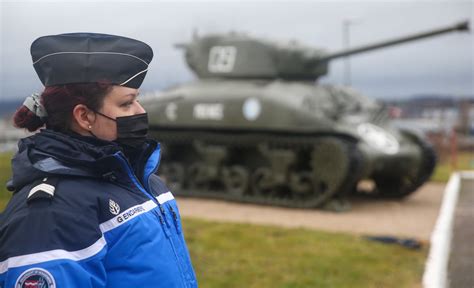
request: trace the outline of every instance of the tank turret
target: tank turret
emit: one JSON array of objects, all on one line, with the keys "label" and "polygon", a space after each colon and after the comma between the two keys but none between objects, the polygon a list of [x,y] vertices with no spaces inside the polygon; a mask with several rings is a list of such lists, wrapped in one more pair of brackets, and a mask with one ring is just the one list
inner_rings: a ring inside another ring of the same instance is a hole
[{"label": "tank turret", "polygon": [[327,73],[330,60],[408,42],[457,31],[465,31],[469,30],[468,22],[466,21],[454,25],[373,44],[332,53],[328,53],[323,50],[305,46],[296,42],[280,43],[253,38],[243,34],[233,33],[218,35],[210,35],[202,37],[195,37],[191,43],[176,45],[186,49],[186,60],[190,68],[196,73],[199,78],[207,78],[248,79],[252,78],[263,79],[313,80]]}]

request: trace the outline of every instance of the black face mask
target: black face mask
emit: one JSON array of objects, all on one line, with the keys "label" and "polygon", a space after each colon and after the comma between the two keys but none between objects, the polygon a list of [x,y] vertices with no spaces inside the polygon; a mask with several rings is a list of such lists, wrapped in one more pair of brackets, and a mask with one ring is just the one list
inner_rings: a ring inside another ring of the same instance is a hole
[{"label": "black face mask", "polygon": [[108,116],[97,111],[93,111],[98,114],[111,120],[116,122],[117,128],[117,138],[115,142],[124,147],[129,148],[141,148],[144,143],[147,139],[148,131],[148,120],[147,113],[144,113],[135,115],[112,118]]}]

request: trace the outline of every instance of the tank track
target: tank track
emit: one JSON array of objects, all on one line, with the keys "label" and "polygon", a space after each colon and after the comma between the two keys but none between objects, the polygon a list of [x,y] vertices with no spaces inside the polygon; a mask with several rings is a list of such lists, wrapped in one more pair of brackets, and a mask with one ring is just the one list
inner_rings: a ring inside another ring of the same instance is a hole
[{"label": "tank track", "polygon": [[346,196],[353,188],[359,179],[358,170],[361,158],[356,149],[356,140],[338,135],[309,135],[263,132],[247,133],[232,131],[210,131],[155,129],[151,133],[154,138],[161,142],[163,148],[162,161],[158,174],[164,179],[176,195],[185,196],[211,198],[250,203],[302,208],[325,208],[338,211],[348,209]]},{"label": "tank track", "polygon": [[414,192],[431,177],[437,162],[437,157],[435,151],[429,143],[418,136],[408,131],[403,132],[421,148],[421,163],[416,174],[414,176],[406,175],[397,178],[379,177],[374,177],[377,187],[377,196],[387,198],[403,198],[413,193]]}]

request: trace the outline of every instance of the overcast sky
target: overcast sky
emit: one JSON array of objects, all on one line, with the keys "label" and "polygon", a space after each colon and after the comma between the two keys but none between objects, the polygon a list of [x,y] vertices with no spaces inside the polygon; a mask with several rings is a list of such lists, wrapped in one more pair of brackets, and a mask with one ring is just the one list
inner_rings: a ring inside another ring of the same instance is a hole
[{"label": "overcast sky", "polygon": [[[110,1],[82,2],[44,2],[40,1],[14,2],[1,2],[0,11],[1,22],[0,69],[1,100],[22,98],[43,88],[32,67],[29,49],[33,40],[44,35],[77,32],[96,32],[120,35],[141,40],[149,44],[156,53],[141,91],[161,90],[178,83],[193,81],[194,77],[183,60],[181,51],[173,48],[174,43],[189,41],[195,28],[199,34],[236,31],[283,41],[292,39],[315,47],[333,51],[343,48],[342,33],[343,21],[348,18],[357,22],[350,27],[351,47],[450,25],[463,20],[474,22],[473,1],[347,1],[333,2],[311,1],[299,2],[289,1],[248,1],[241,3],[228,1],[210,2],[114,2]],[[374,98],[399,97],[429,93],[459,96],[474,95],[473,80],[474,37],[472,33],[453,33],[351,57],[352,87]],[[320,80],[325,83],[343,84],[343,60],[333,60],[330,65],[330,73]]]}]

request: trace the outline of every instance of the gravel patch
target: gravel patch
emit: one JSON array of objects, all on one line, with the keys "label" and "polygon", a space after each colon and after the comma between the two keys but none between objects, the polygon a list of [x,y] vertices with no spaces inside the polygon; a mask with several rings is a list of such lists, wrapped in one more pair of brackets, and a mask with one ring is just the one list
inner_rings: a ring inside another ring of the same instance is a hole
[{"label": "gravel patch", "polygon": [[180,197],[177,200],[179,204],[181,215],[185,217],[191,217],[223,222],[231,222],[273,225],[292,228],[304,228],[335,232],[345,232],[363,235],[384,235],[413,238],[423,241],[429,241],[440,207],[445,185],[441,183],[427,183],[414,193],[401,201],[376,199],[356,198],[351,199],[352,206],[349,211],[339,213],[319,210],[296,209],[254,205],[207,199],[186,198]]}]

